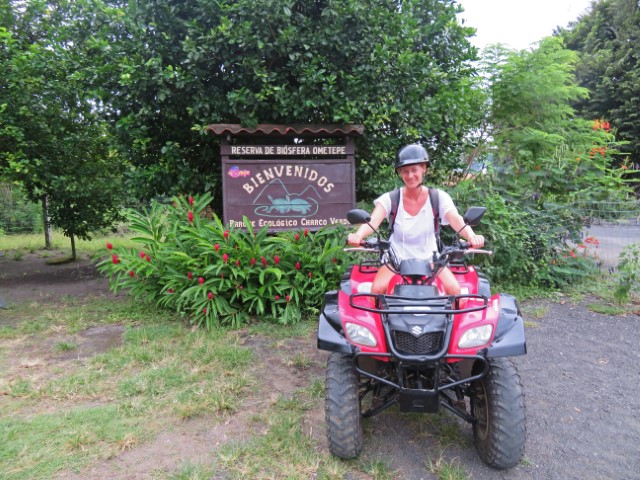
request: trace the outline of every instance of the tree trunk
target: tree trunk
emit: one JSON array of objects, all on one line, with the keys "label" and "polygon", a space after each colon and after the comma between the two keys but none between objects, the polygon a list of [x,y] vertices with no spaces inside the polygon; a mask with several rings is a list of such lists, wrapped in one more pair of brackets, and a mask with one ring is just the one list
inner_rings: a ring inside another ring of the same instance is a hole
[{"label": "tree trunk", "polygon": [[49,250],[52,249],[52,234],[51,227],[50,218],[48,214],[48,205],[47,196],[43,195],[42,199],[43,213],[44,232],[45,238],[45,249]]},{"label": "tree trunk", "polygon": [[72,255],[73,262],[77,260],[76,251],[75,241],[75,237],[72,233],[70,236],[71,241]]}]

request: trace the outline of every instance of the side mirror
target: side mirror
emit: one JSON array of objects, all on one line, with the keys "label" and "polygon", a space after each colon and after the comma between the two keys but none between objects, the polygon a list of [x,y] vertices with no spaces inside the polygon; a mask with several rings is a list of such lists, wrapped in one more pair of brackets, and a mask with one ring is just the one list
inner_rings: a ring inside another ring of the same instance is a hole
[{"label": "side mirror", "polygon": [[364,210],[360,209],[354,209],[347,212],[347,219],[351,225],[357,225],[367,223],[371,220],[369,213]]},{"label": "side mirror", "polygon": [[486,207],[472,206],[465,213],[463,217],[465,224],[473,227],[479,224],[483,216],[486,211]]}]

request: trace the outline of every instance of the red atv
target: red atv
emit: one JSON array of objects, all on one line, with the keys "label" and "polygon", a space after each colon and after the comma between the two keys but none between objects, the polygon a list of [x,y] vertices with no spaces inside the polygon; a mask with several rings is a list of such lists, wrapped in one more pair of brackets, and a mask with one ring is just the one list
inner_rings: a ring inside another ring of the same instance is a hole
[{"label": "red atv", "polygon": [[[473,428],[474,443],[481,459],[493,468],[504,469],[515,467],[523,457],[526,433],[524,400],[520,380],[515,366],[508,357],[527,354],[523,320],[514,297],[506,294],[491,295],[489,281],[463,260],[466,254],[492,252],[470,249],[462,239],[434,254],[433,262],[417,259],[397,262],[389,243],[377,231],[375,236],[364,241],[362,247],[347,250],[373,251],[379,254],[375,260],[363,260],[352,266],[342,279],[339,289],[325,293],[318,329],[318,349],[329,350],[326,378],[326,417],[329,447],[332,454],[347,459],[358,457],[363,447],[361,418],[375,415],[397,403],[401,412],[435,413],[442,407],[470,423]],[[397,273],[390,284],[386,295],[370,294],[371,284],[385,254]],[[459,295],[445,295],[436,274],[447,265],[456,276],[463,292]],[[485,212],[485,207],[471,207],[464,215],[465,224],[476,226]],[[370,218],[365,210],[351,210],[346,217],[351,224],[369,223]]]}]

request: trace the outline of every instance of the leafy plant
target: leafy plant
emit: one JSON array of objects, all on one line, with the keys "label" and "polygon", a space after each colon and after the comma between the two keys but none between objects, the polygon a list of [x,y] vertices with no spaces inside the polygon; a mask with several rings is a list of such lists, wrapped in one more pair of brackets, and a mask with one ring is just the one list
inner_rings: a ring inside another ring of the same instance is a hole
[{"label": "leafy plant", "polygon": [[113,290],[125,288],[134,296],[152,301],[163,307],[170,308],[190,317],[194,323],[210,328],[222,325],[240,326],[254,316],[283,324],[295,323],[300,319],[301,311],[317,309],[320,305],[324,292],[338,283],[343,269],[343,228],[338,226],[313,233],[306,229],[270,235],[266,226],[256,232],[246,218],[247,229],[227,228],[215,214],[211,220],[203,215],[211,200],[211,195],[176,197],[171,205],[153,204],[147,212],[129,211],[130,228],[136,235],[131,240],[139,245],[138,249],[114,248],[111,243],[106,244],[112,255],[98,263],[98,269],[109,276]]},{"label": "leafy plant", "polygon": [[640,244],[634,244],[624,248],[619,257],[618,270],[618,281],[614,291],[614,298],[621,304],[629,301],[632,293],[640,290]]}]

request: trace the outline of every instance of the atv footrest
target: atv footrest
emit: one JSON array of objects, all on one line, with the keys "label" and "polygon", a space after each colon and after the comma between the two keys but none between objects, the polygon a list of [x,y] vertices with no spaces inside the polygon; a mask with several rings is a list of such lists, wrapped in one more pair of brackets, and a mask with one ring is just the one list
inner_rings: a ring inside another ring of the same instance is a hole
[{"label": "atv footrest", "polygon": [[410,412],[437,413],[439,406],[439,397],[437,392],[432,390],[411,389],[403,388],[399,388],[399,404],[401,412]]}]

